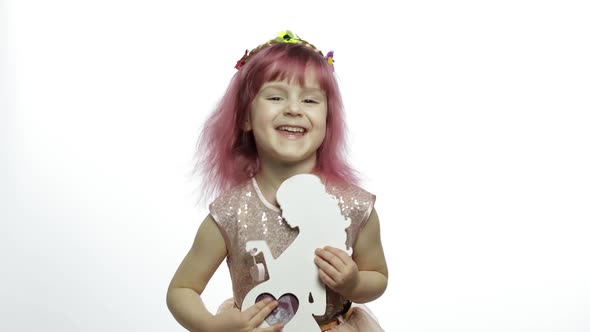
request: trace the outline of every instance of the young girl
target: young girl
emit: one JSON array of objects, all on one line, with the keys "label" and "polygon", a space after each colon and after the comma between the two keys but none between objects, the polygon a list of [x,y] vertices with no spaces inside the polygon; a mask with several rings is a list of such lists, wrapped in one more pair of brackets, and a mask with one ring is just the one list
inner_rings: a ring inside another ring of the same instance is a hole
[{"label": "young girl", "polygon": [[[251,240],[265,240],[274,258],[278,257],[299,234],[283,220],[275,193],[283,181],[296,174],[315,174],[321,179],[329,193],[339,199],[342,214],[351,221],[347,234],[347,245],[353,248],[352,256],[339,249],[329,247],[317,248],[315,260],[320,278],[326,285],[326,311],[322,317],[314,317],[322,331],[382,331],[373,315],[362,304],[380,297],[386,289],[388,273],[380,238],[379,219],[373,207],[375,196],[360,188],[354,171],[344,159],[344,116],[340,94],[333,72],[332,51],[326,56],[312,45],[288,31],[244,54],[236,65],[237,71],[217,108],[205,124],[198,147],[204,182],[203,197],[218,196],[209,207],[210,213],[201,224],[192,247],[180,265],[169,286],[166,303],[176,320],[189,331],[226,332],[281,331],[284,325],[280,323],[264,328],[257,328],[269,316],[275,315],[278,302],[268,297],[247,308],[240,307],[245,295],[262,280],[255,280],[249,272],[255,262],[245,248],[245,243]],[[226,257],[233,285],[233,298],[222,304],[215,315],[207,311],[200,296],[215,271]]]}]

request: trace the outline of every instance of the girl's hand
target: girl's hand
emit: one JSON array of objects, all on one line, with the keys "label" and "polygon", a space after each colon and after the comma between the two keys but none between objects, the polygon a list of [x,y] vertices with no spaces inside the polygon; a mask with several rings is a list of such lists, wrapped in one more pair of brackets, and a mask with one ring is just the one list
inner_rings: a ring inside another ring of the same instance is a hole
[{"label": "girl's hand", "polygon": [[278,301],[270,299],[266,299],[256,303],[247,309],[241,312],[236,308],[224,311],[214,316],[209,330],[217,332],[277,332],[282,330],[284,325],[282,324],[278,324],[264,328],[257,328],[271,312],[274,309],[278,306]]},{"label": "girl's hand", "polygon": [[347,298],[350,298],[350,294],[353,294],[359,280],[359,271],[357,265],[352,258],[344,251],[340,249],[328,246],[323,249],[319,248],[315,250],[316,257],[315,257],[314,261],[319,268],[319,275],[321,280],[330,288]]}]

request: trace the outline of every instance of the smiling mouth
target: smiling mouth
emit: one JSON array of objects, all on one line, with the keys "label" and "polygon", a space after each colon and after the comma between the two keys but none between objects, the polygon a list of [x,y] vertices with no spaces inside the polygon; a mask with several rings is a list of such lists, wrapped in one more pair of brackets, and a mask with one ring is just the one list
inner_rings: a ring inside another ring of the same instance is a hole
[{"label": "smiling mouth", "polygon": [[279,131],[290,134],[300,135],[304,135],[307,131],[305,128],[296,126],[280,126],[276,128]]},{"label": "smiling mouth", "polygon": [[306,128],[299,127],[285,126],[281,126],[276,128],[280,136],[290,140],[294,140],[299,139],[305,136],[307,132]]}]

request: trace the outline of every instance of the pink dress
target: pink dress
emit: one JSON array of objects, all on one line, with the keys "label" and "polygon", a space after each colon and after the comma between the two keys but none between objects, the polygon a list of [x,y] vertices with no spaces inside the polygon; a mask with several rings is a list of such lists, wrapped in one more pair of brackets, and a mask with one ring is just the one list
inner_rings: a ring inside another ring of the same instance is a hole
[{"label": "pink dress", "polygon": [[[251,255],[246,252],[245,248],[248,241],[257,240],[263,240],[267,242],[271,254],[276,258],[291,244],[298,234],[297,229],[293,229],[282,219],[280,209],[267,201],[262,194],[254,178],[230,190],[216,199],[209,207],[211,215],[217,224],[224,238],[228,251],[227,261],[233,286],[233,298],[226,301],[220,306],[218,312],[234,307],[240,309],[243,300],[247,293],[255,286],[260,283],[252,278],[250,274],[250,268],[255,264]],[[339,205],[343,215],[352,222],[347,229],[347,246],[353,247],[360,231],[367,221],[375,201],[375,196],[359,187],[352,185],[331,185],[327,187],[328,193],[339,199]],[[330,331],[353,332],[353,331],[372,332],[383,331],[375,318],[365,306],[353,303],[351,313],[346,320],[340,319],[341,323],[330,329]],[[351,306],[350,302],[337,293],[326,287],[326,311],[324,315],[315,317],[316,321],[321,324],[342,316]],[[260,260],[255,263],[264,263],[264,259]],[[267,272],[263,281],[268,279]]]}]

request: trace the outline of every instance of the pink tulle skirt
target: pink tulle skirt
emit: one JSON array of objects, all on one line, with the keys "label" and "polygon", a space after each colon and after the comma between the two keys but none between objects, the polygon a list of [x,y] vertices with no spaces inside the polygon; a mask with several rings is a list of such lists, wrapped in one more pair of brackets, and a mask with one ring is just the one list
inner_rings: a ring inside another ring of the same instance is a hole
[{"label": "pink tulle skirt", "polygon": [[[347,319],[342,320],[340,324],[333,327],[328,331],[341,332],[385,332],[380,326],[376,318],[365,305],[353,303],[352,306],[352,311]],[[232,297],[222,303],[218,308],[217,313],[234,308],[234,301]]]}]

